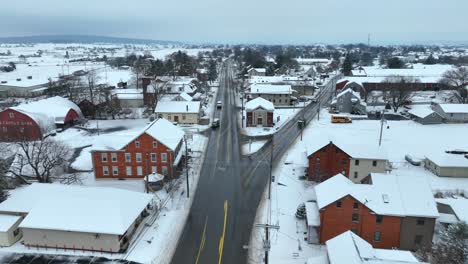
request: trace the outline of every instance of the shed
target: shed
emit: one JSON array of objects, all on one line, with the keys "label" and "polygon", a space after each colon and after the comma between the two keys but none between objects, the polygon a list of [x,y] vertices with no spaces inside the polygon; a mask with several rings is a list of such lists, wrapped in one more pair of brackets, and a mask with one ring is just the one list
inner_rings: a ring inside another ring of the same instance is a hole
[{"label": "shed", "polygon": [[434,111],[428,106],[412,106],[414,107],[410,110],[408,112],[413,120],[424,125],[431,124],[440,124],[443,122],[443,118],[441,115]]},{"label": "shed", "polygon": [[468,158],[463,155],[459,154],[450,154],[443,152],[445,153],[432,153],[427,155],[424,164],[425,168],[429,170],[433,173],[438,176],[445,177],[459,177],[468,178]]},{"label": "shed", "polygon": [[20,239],[22,235],[20,229],[19,231],[18,227],[22,219],[22,217],[20,216],[12,215],[0,214],[0,246],[10,246],[16,242]]}]

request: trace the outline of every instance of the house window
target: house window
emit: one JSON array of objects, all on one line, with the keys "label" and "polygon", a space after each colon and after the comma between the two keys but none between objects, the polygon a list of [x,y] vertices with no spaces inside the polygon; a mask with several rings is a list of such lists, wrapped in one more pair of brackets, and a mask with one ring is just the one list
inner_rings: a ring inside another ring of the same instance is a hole
[{"label": "house window", "polygon": [[359,160],[355,160],[355,166],[359,166]]},{"label": "house window", "polygon": [[156,166],[152,166],[151,170],[152,168],[152,172],[153,174],[157,173],[157,167]]},{"label": "house window", "polygon": [[383,221],[383,216],[381,215],[376,215],[376,222],[377,224],[381,224]]},{"label": "house window", "polygon": [[354,202],[353,205],[353,209],[358,209],[359,207],[359,206],[358,202]]},{"label": "house window", "polygon": [[142,154],[140,153],[136,153],[136,162],[141,163],[142,161]]},{"label": "house window", "polygon": [[143,174],[142,166],[138,166],[137,169],[137,174],[138,176],[142,176]]},{"label": "house window", "polygon": [[132,176],[132,167],[131,166],[127,166],[126,169],[126,175],[128,176]]},{"label": "house window", "polygon": [[135,146],[136,148],[140,148],[140,141],[135,141]]},{"label": "house window", "polygon": [[14,118],[14,114],[15,113],[11,112],[10,111],[9,116],[11,119]]},{"label": "house window", "polygon": [[186,120],[186,115],[184,113],[182,116],[182,120]]},{"label": "house window", "polygon": [[112,162],[117,162],[117,153],[111,153],[111,158]]},{"label": "house window", "polygon": [[354,178],[358,178],[358,172],[354,172]]},{"label": "house window", "polygon": [[157,148],[157,141],[153,141],[153,148]]},{"label": "house window", "polygon": [[372,166],[375,167],[377,166],[377,162],[375,159],[372,163]]},{"label": "house window", "polygon": [[103,169],[103,174],[104,176],[108,176],[109,174],[109,168],[106,166],[104,166]]},{"label": "house window", "polygon": [[425,220],[423,219],[417,219],[417,225],[420,225],[421,226],[425,224]]},{"label": "house window", "polygon": [[127,162],[131,162],[131,153],[125,153],[125,161]]},{"label": "house window", "polygon": [[118,176],[119,170],[118,172],[118,167],[117,166],[113,166],[112,169],[113,176]]},{"label": "house window", "polygon": [[357,213],[353,213],[352,216],[352,221],[355,222],[359,222],[359,215]]},{"label": "house window", "polygon": [[423,236],[421,235],[416,235],[414,239],[414,244],[417,245],[421,245],[423,238]]},{"label": "house window", "polygon": [[162,166],[162,173],[163,175],[167,175],[168,173],[168,171],[167,166]]},{"label": "house window", "polygon": [[101,153],[101,158],[102,162],[107,162],[107,153]]},{"label": "house window", "polygon": [[381,233],[380,231],[376,231],[375,233],[374,231],[374,241],[378,242],[381,241]]},{"label": "house window", "polygon": [[167,162],[167,153],[161,153],[161,162]]},{"label": "house window", "polygon": [[153,163],[157,161],[156,157],[156,153],[151,153],[151,162],[153,162]]},{"label": "house window", "polygon": [[13,232],[13,236],[16,237],[20,232],[19,228],[15,229]]},{"label": "house window", "polygon": [[338,208],[342,208],[342,202],[341,201],[337,201],[336,203],[336,207]]}]

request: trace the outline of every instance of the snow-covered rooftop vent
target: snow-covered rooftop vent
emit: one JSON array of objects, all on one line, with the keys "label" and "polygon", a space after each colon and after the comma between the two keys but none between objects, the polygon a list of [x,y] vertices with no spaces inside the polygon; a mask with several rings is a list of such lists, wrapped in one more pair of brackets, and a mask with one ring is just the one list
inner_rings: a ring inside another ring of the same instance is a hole
[{"label": "snow-covered rooftop vent", "polygon": [[389,198],[388,194],[382,194],[382,198],[384,203],[389,203]]}]

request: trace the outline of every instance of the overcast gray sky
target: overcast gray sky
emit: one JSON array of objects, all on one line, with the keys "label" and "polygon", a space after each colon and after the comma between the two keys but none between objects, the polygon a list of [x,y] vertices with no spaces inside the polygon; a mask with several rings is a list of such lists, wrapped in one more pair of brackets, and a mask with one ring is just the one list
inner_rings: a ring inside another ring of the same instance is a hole
[{"label": "overcast gray sky", "polygon": [[0,36],[16,36],[54,34],[83,34],[185,41],[200,43],[212,42],[221,43],[271,43],[294,44],[325,42],[334,43],[367,42],[367,34],[371,33],[371,41],[377,43],[408,43],[438,41],[468,41],[467,14],[468,0],[280,0],[126,0],[15,0],[2,2],[0,6]]}]

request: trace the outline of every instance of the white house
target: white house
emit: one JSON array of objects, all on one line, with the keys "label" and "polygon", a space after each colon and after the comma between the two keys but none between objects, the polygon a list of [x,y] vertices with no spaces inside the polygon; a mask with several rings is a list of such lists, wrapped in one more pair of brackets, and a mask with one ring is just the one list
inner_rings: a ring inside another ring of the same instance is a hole
[{"label": "white house", "polygon": [[159,117],[164,118],[170,121],[175,122],[182,124],[198,124],[200,119],[201,104],[197,101],[159,101],[156,106],[155,110],[155,114]]},{"label": "white house", "polygon": [[452,123],[463,123],[468,122],[468,104],[437,104],[433,106],[433,110],[441,116],[443,117],[445,122]]},{"label": "white house", "polygon": [[6,247],[10,246],[16,242],[20,239],[22,234],[21,233],[20,229],[18,228],[20,221],[21,223],[22,218],[21,216],[11,215],[0,214],[0,246],[4,246]]},{"label": "white house", "polygon": [[250,68],[247,72],[247,73],[250,79],[251,78],[254,76],[265,76],[266,74],[266,69],[264,68]]},{"label": "white house", "polygon": [[433,173],[438,176],[445,177],[459,177],[468,178],[468,160],[465,156],[460,154],[437,153],[432,153],[427,155],[424,164],[425,168],[429,170]]},{"label": "white house", "polygon": [[119,189],[109,188],[73,186],[69,185],[35,183],[15,191],[7,200],[0,204],[0,214],[5,214],[25,217],[19,225],[23,236],[23,244],[27,246],[109,252],[122,252],[126,250],[134,233],[152,208],[152,195]]},{"label": "white house", "polygon": [[247,94],[250,99],[254,99],[258,97],[261,97],[271,102],[275,105],[290,105],[293,98],[292,94],[297,92],[292,89],[291,85],[285,85],[263,84],[252,84],[249,89]]},{"label": "white house", "polygon": [[454,224],[458,222],[468,222],[468,199],[462,197],[457,198],[444,198],[436,199],[437,205],[438,210],[440,215],[438,221],[444,224]]}]

